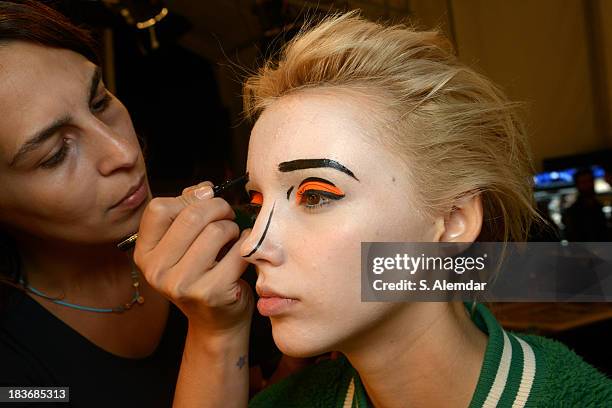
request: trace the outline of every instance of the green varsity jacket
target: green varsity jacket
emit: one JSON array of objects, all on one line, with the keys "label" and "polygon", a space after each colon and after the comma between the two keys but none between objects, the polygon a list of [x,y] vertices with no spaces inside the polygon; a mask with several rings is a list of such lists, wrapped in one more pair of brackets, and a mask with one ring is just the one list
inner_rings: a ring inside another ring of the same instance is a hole
[{"label": "green varsity jacket", "polygon": [[[478,382],[469,407],[612,407],[612,381],[587,363],[561,343],[538,336],[513,333],[503,330],[489,310],[483,304],[478,304],[473,314],[473,321],[489,338]],[[344,356],[335,360],[326,360],[297,373],[257,394],[248,405],[252,408],[271,407],[295,408],[316,407],[335,408],[352,407],[363,408],[369,406],[366,393],[357,373]]]}]

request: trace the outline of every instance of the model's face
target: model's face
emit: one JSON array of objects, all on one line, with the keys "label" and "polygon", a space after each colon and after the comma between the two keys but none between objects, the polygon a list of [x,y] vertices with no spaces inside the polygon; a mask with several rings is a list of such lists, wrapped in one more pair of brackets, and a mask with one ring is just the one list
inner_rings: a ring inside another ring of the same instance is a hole
[{"label": "model's face", "polygon": [[252,131],[247,164],[250,180],[247,186],[254,204],[261,203],[261,208],[252,233],[242,246],[243,256],[255,265],[258,272],[257,292],[265,298],[257,303],[261,313],[271,317],[275,341],[283,352],[297,356],[315,355],[330,350],[339,350],[379,324],[398,305],[390,303],[365,303],[360,300],[360,245],[362,241],[435,241],[435,224],[416,208],[415,192],[407,178],[405,165],[396,155],[374,142],[371,114],[366,98],[342,93],[334,95],[311,91],[281,98],[263,112]]},{"label": "model's face", "polygon": [[15,42],[0,47],[0,183],[2,190],[0,197],[0,225],[16,234],[70,242],[97,243],[111,242],[137,230],[141,213],[150,196],[143,157],[128,113],[124,106],[106,90],[97,67],[82,56],[71,51],[40,46],[22,42]]}]

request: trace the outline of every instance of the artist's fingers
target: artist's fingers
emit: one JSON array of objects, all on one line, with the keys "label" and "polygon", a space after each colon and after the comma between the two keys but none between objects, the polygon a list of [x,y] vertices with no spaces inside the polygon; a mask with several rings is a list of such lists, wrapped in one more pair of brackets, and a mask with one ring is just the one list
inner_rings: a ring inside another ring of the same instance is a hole
[{"label": "artist's fingers", "polygon": [[[159,257],[164,257],[158,261],[167,269],[175,265],[183,257],[199,235],[208,228],[209,230],[214,231],[223,228],[216,225],[215,221],[224,220],[230,220],[234,219],[235,215],[231,207],[226,201],[220,198],[215,198],[211,199],[199,201],[186,207],[179,213],[157,245],[154,252],[148,256]],[[214,259],[224,243],[215,250],[217,243],[209,242],[209,246],[201,248],[202,252],[198,256],[202,258],[210,258]],[[211,240],[216,237],[210,237]]]},{"label": "artist's fingers", "polygon": [[200,187],[209,186],[213,187],[213,183],[209,181],[206,181],[190,186],[183,189],[182,194],[185,194],[190,192],[191,191]]},{"label": "artist's fingers", "polygon": [[[233,245],[229,252],[210,270],[205,274],[204,278],[195,282],[193,286],[193,291],[201,296],[210,307],[216,307],[229,305],[241,300],[244,290],[250,290],[247,284],[240,279],[249,264],[240,255],[240,246],[247,237],[250,232],[244,231],[238,240]],[[246,296],[242,300],[246,300]]]},{"label": "artist's fingers", "polygon": [[242,275],[249,263],[241,255],[241,245],[249,236],[252,230],[250,229],[245,229],[240,234],[238,241],[236,241],[228,252],[218,263],[213,273],[218,274],[222,274],[229,280],[238,280]]},{"label": "artist's fingers", "polygon": [[[134,259],[137,265],[142,268],[144,261],[162,240],[180,213],[190,206],[187,202],[194,202],[198,208],[202,202],[210,201],[205,198],[201,201],[196,195],[199,189],[184,194],[190,198],[184,199],[170,197],[166,197],[154,198],[148,205],[141,219],[139,231],[139,236],[134,253]],[[228,205],[220,203],[216,203],[212,206],[220,211],[213,213],[211,217],[202,219],[197,208],[189,210],[183,217],[193,222],[186,221],[186,228],[190,225],[196,229],[193,233],[197,234],[204,227],[193,221],[210,222],[219,218],[228,218],[232,219],[234,216],[233,212]],[[186,237],[186,242],[193,241],[193,235]],[[201,183],[205,185],[199,188],[210,189],[208,183]],[[175,263],[178,255],[168,259]],[[206,208],[200,210],[206,213]]]},{"label": "artist's fingers", "polygon": [[232,221],[226,220],[220,220],[208,224],[196,238],[185,254],[177,264],[177,269],[193,269],[199,272],[206,271],[212,268],[217,264],[216,260],[222,248],[230,242],[238,238],[240,233],[237,224]]},{"label": "artist's fingers", "polygon": [[173,270],[160,278],[157,283],[159,286],[167,288],[167,292],[175,299],[182,302],[187,301],[191,297],[196,297],[207,304],[205,299],[195,289],[194,282],[203,279],[208,283],[204,286],[213,287],[212,291],[222,283],[211,282],[210,271],[217,263],[215,259],[224,246],[239,237],[239,227],[233,222],[228,220],[220,220],[208,224],[176,265]]},{"label": "artist's fingers", "polygon": [[212,182],[206,181],[194,186],[189,187],[183,190],[183,194],[178,197],[162,197],[154,198],[148,205],[141,219],[139,230],[139,236],[136,246],[135,256],[138,252],[147,253],[155,247],[179,213],[186,207],[191,204],[206,198],[213,198]]},{"label": "artist's fingers", "polygon": [[176,198],[172,197],[159,197],[151,200],[145,210],[141,219],[134,255],[135,260],[144,256],[154,249],[165,234],[170,226],[178,215],[185,207],[184,203]]},{"label": "artist's fingers", "polygon": [[189,205],[201,200],[213,198],[214,194],[213,189],[213,183],[206,181],[194,186],[184,189],[182,195],[178,197],[185,205]]},{"label": "artist's fingers", "polygon": [[190,192],[196,189],[207,186],[213,187],[213,183],[210,181],[204,181],[192,186],[186,187],[187,188],[183,189],[182,194],[185,194]]},{"label": "artist's fingers", "polygon": [[[157,275],[152,278],[152,285],[165,294],[174,302],[181,303],[196,301],[208,306],[207,301],[194,288],[194,283],[201,279],[211,280],[207,276],[209,269],[214,266],[216,255],[226,243],[236,238],[238,233],[236,224],[226,219],[208,224],[202,233],[176,265]],[[217,287],[214,282],[207,285]]]}]

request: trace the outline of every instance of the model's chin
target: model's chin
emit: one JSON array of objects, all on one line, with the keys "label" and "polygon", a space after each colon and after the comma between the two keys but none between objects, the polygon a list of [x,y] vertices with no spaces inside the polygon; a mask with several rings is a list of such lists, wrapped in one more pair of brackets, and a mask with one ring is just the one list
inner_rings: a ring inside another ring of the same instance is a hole
[{"label": "model's chin", "polygon": [[321,337],[311,332],[309,335],[304,335],[298,331],[288,330],[284,327],[280,327],[272,322],[272,331],[274,340],[277,346],[282,353],[289,356],[299,358],[306,358],[318,356],[334,349],[330,346]]}]

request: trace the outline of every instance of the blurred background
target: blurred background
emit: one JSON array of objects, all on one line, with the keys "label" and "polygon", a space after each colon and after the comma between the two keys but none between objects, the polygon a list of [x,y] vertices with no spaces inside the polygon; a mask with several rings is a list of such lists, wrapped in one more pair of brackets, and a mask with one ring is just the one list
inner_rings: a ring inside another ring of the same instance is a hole
[{"label": "blurred background", "polygon": [[[155,196],[178,194],[182,188],[207,179],[217,183],[243,173],[251,124],[242,120],[241,79],[296,32],[303,20],[330,12],[357,8],[370,19],[412,23],[423,29],[438,28],[452,41],[459,59],[499,83],[512,100],[525,102],[524,113],[536,167],[534,195],[542,216],[550,221],[551,227],[532,231],[533,241],[611,241],[612,217],[612,0],[378,0],[344,1],[238,0],[211,1],[163,0],[62,0],[49,3],[78,22],[93,28],[100,43],[106,85],[126,105],[145,144],[151,184]],[[612,308],[610,304],[491,304],[505,327],[559,338],[600,369],[612,374],[612,350],[607,346],[612,335]]]}]

